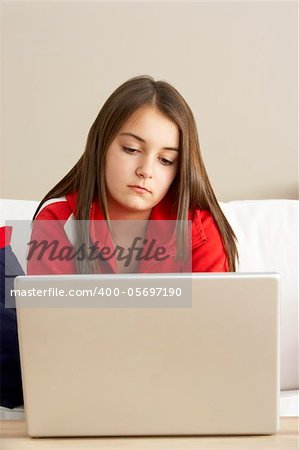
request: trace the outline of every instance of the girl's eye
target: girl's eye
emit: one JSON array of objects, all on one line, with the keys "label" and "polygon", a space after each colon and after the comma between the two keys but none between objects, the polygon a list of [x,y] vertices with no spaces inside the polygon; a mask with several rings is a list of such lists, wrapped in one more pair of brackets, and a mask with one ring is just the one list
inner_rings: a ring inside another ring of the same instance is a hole
[{"label": "girl's eye", "polygon": [[140,151],[137,149],[127,147],[123,147],[123,150],[126,152],[130,154],[135,154],[133,153]]},{"label": "girl's eye", "polygon": [[164,165],[173,165],[173,162],[168,160],[164,158],[160,158],[161,163]]},{"label": "girl's eye", "polygon": [[[141,152],[139,151],[141,150],[128,147],[122,147],[125,152],[129,154],[135,154]],[[175,164],[171,161],[165,158],[161,158],[163,157],[159,158],[160,162],[164,165],[172,165]]]}]

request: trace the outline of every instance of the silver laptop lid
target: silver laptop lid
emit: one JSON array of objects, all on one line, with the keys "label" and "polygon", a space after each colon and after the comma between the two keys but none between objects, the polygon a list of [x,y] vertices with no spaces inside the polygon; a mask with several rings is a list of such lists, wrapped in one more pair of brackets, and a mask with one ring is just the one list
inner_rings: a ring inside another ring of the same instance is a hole
[{"label": "silver laptop lid", "polygon": [[[278,430],[279,373],[278,349],[279,327],[278,274],[209,274],[134,275],[84,275],[19,277],[15,280],[19,336],[27,428],[31,436],[150,435],[221,434],[271,434]],[[123,289],[124,277],[133,290],[135,306],[119,305],[117,295],[108,296],[117,303],[113,306],[84,306],[88,299],[78,292],[73,304],[57,306],[58,293],[38,297],[41,307],[24,307],[23,290],[52,288],[64,291],[94,288],[108,282],[108,287]],[[143,304],[137,289],[162,282],[169,287],[169,278],[172,284],[191,285],[191,299],[174,306],[150,306],[148,296],[143,297]]]}]

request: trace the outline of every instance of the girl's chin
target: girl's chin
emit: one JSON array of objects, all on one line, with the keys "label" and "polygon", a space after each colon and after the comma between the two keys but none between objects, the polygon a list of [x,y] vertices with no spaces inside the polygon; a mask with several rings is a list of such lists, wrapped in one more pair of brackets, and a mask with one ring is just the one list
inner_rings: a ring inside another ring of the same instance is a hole
[{"label": "girl's chin", "polygon": [[147,202],[141,199],[138,199],[138,201],[133,201],[123,202],[119,203],[119,209],[128,212],[132,213],[136,212],[145,212],[152,209],[153,206],[150,204],[153,202]]},{"label": "girl's chin", "polygon": [[124,216],[127,214],[134,214],[150,212],[154,206],[154,202],[153,201],[137,195],[119,198],[115,198],[108,197],[108,207],[113,216],[117,215]]}]

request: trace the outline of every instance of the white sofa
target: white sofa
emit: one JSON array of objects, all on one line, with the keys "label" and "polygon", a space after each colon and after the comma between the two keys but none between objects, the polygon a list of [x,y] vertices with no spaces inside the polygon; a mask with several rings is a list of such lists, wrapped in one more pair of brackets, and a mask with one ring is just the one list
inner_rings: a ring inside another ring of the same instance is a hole
[{"label": "white sofa", "polygon": [[[281,415],[299,415],[298,396],[299,389],[298,350],[298,307],[299,243],[299,200],[243,200],[242,201],[220,202],[221,207],[237,236],[240,261],[237,271],[242,272],[279,272],[281,276],[281,303],[280,312],[281,316],[280,353],[281,362],[280,366],[281,394]],[[18,200],[0,200],[0,226],[12,224],[14,229],[22,230],[12,234],[11,247],[25,270],[26,243],[30,236],[30,221],[38,205],[38,201]],[[10,411],[6,411],[2,408],[0,418],[11,418]],[[18,419],[22,414],[22,410],[18,409],[15,413]]]}]

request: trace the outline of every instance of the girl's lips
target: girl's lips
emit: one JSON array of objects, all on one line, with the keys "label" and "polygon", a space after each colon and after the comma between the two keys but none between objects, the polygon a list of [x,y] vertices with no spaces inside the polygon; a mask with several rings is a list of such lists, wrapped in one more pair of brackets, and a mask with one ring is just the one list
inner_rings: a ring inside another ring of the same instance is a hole
[{"label": "girl's lips", "polygon": [[139,187],[141,186],[134,185],[132,186],[128,186],[137,192],[140,193],[144,194],[146,193],[150,193],[150,191],[149,191],[145,188]]}]

